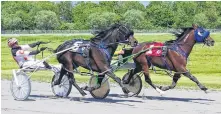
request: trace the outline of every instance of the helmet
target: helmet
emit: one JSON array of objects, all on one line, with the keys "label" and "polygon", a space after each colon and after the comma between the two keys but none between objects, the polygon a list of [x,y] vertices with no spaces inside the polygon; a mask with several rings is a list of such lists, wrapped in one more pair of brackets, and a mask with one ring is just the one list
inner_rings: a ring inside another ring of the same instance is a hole
[{"label": "helmet", "polygon": [[8,41],[8,46],[11,47],[18,41],[16,38],[9,38]]}]

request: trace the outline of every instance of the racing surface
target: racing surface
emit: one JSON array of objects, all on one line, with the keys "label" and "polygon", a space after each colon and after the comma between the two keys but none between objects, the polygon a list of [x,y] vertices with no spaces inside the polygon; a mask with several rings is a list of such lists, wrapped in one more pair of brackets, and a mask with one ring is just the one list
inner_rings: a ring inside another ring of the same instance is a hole
[{"label": "racing surface", "polygon": [[[111,90],[109,95],[106,99],[100,100],[95,99],[87,92],[88,95],[83,98],[79,100],[80,95],[73,86],[72,91],[68,98],[60,98],[54,97],[50,87],[50,84],[48,83],[31,82],[32,88],[31,95],[28,100],[24,101],[15,101],[12,96],[10,90],[10,81],[1,80],[1,98],[2,102],[1,111],[2,114],[144,114],[182,114],[186,113],[191,114],[221,114],[221,91],[210,91],[206,95],[203,91],[197,90],[179,90],[175,89],[167,91],[162,97],[156,91],[151,88],[142,89],[141,94],[137,97],[125,98],[119,86],[111,85]],[[144,97],[141,95],[145,92]]]}]

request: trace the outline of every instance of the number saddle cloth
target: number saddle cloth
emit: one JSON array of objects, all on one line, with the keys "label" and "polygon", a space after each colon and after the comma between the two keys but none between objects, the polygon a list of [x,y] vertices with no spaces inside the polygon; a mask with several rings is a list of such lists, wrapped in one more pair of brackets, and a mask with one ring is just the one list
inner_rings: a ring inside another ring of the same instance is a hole
[{"label": "number saddle cloth", "polygon": [[166,46],[165,48],[164,43],[158,42],[154,42],[146,44],[146,48],[145,49],[149,48],[153,48],[145,52],[146,55],[150,57],[158,57],[165,56],[167,51]]},{"label": "number saddle cloth", "polygon": [[76,53],[82,54],[84,56],[88,56],[87,53],[88,55],[87,51],[89,51],[90,43],[90,41],[88,40],[78,39],[75,39],[67,41],[61,46],[63,49],[63,50],[69,48],[74,47],[68,51],[70,51]]}]

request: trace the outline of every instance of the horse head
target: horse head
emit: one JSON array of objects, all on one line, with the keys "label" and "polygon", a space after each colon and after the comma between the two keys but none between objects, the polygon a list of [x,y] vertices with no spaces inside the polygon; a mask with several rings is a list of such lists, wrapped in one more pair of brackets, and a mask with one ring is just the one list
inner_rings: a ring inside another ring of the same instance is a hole
[{"label": "horse head", "polygon": [[195,24],[192,25],[194,29],[194,38],[197,44],[198,43],[203,43],[207,45],[208,46],[214,46],[215,41],[210,37],[210,32],[209,31],[204,29],[205,28],[200,27]]},{"label": "horse head", "polygon": [[133,29],[132,31],[128,26],[127,26],[119,24],[115,24],[113,25],[109,28],[102,31],[97,32],[97,34],[93,39],[92,37],[91,42],[95,43],[99,45],[99,44],[103,44],[104,43],[110,45],[114,45],[120,43],[127,43],[131,45],[132,46],[136,46],[138,42],[134,37],[133,35],[134,35]]},{"label": "horse head", "polygon": [[117,30],[119,36],[117,40],[118,40],[118,42],[124,41],[128,41],[129,44],[133,47],[137,45],[138,43],[139,42],[135,39],[134,35],[134,31],[129,28],[129,27],[124,25],[120,25],[118,29]]}]

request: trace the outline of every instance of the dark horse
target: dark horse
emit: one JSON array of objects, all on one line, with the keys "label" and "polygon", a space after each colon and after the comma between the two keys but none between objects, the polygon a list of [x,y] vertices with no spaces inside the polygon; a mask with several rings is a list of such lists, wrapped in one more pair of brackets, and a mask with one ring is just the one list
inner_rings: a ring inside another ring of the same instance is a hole
[{"label": "dark horse", "polygon": [[[99,75],[98,82],[99,87],[85,87],[86,90],[91,91],[100,87],[103,78],[105,74],[106,74],[112,78],[125,90],[127,90],[123,85],[120,78],[117,77],[111,70],[110,63],[113,55],[118,46],[119,43],[130,43],[131,45],[135,45],[137,41],[136,40],[133,36],[133,31],[131,30],[126,26],[118,24],[115,24],[110,27],[104,30],[97,33],[97,35],[89,40],[82,40],[76,39],[68,41],[58,46],[55,52],[58,52],[76,45],[83,46],[78,49],[74,51],[72,50],[64,51],[66,52],[57,55],[57,59],[62,65],[61,72],[59,78],[52,83],[55,85],[59,85],[64,74],[67,74],[69,79],[71,82],[78,90],[83,96],[87,94],[76,84],[73,73],[73,70],[78,67],[81,66],[87,69],[101,73],[101,75]],[[81,53],[81,52],[82,50],[86,52],[86,56],[85,58],[85,53]]]},{"label": "dark horse", "polygon": [[[194,24],[193,23],[193,27],[186,28],[182,28],[183,32],[181,33],[174,33],[177,38],[176,40],[167,41],[167,42],[163,45],[167,47],[167,50],[165,56],[149,56],[145,53],[143,53],[138,56],[133,58],[136,65],[136,68],[130,72],[129,78],[123,80],[123,83],[129,83],[130,80],[133,75],[137,73],[142,71],[145,76],[145,81],[150,85],[157,91],[160,93],[162,93],[167,90],[171,89],[175,87],[177,82],[181,76],[181,74],[182,74],[187,77],[198,85],[200,89],[206,92],[207,88],[198,81],[196,77],[191,74],[187,69],[186,67],[187,63],[187,59],[193,47],[196,43],[203,43],[207,45],[208,46],[213,46],[215,42],[210,36],[210,32]],[[169,86],[157,86],[153,84],[149,75],[149,69],[151,65],[156,66],[160,68],[169,70],[175,72],[173,77],[172,84]],[[134,48],[132,54],[137,53],[148,48],[148,44],[149,45],[155,42],[145,42],[147,43],[142,43],[137,46]]]}]

